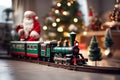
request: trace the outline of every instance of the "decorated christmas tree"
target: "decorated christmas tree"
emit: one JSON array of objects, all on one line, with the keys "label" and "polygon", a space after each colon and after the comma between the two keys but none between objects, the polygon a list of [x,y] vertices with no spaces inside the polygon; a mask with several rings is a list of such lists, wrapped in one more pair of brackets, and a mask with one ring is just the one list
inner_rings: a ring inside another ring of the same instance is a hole
[{"label": "decorated christmas tree", "polygon": [[44,33],[45,35],[43,36],[50,40],[51,39],[55,39],[60,40],[58,39],[65,37],[63,38],[68,37],[69,33],[73,31],[77,33],[82,32],[83,30],[83,26],[82,28],[83,22],[83,16],[80,10],[80,6],[78,2],[76,1],[78,0],[55,0],[54,3],[54,4],[47,15],[43,18],[43,25],[42,23]]},{"label": "decorated christmas tree", "polygon": [[115,0],[114,9],[109,16],[109,21],[107,21],[103,24],[102,28],[103,26],[103,29],[111,28],[109,29],[114,30],[120,30],[120,0]]},{"label": "decorated christmas tree", "polygon": [[112,12],[111,17],[110,17],[112,21],[115,21],[120,22],[120,0],[115,0],[114,10]]},{"label": "decorated christmas tree", "polygon": [[98,43],[96,36],[93,36],[90,44],[90,50],[89,51],[90,55],[89,53],[89,58],[91,61],[95,61],[95,66],[97,66],[97,61],[99,61],[103,58],[100,57],[102,56]]}]

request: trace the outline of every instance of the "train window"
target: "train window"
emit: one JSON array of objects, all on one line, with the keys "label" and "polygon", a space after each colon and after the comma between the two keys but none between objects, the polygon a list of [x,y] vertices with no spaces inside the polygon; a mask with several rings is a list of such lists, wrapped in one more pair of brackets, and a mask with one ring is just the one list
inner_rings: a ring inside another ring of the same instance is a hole
[{"label": "train window", "polygon": [[44,48],[44,46],[41,46],[41,50],[45,49]]},{"label": "train window", "polygon": [[46,50],[46,46],[44,46],[44,50]]},{"label": "train window", "polygon": [[12,47],[15,48],[16,46],[17,45],[13,44]]},{"label": "train window", "polygon": [[37,46],[34,46],[35,51],[37,48]]},{"label": "train window", "polygon": [[26,47],[29,48],[29,45]]},{"label": "train window", "polygon": [[31,49],[34,47],[31,45],[30,48]]},{"label": "train window", "polygon": [[45,47],[50,48],[50,46],[48,45]]}]

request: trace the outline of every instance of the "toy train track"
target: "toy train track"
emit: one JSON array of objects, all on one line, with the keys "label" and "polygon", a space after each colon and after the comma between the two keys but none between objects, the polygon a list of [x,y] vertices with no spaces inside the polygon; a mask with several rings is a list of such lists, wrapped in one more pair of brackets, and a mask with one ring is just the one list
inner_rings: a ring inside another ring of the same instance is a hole
[{"label": "toy train track", "polygon": [[[80,49],[78,45],[78,43],[75,39],[76,35],[76,33],[72,32],[70,34],[70,41],[67,40],[53,41],[46,41],[42,42],[38,41],[11,41],[10,44],[10,49],[9,53],[15,61],[16,60],[25,61],[30,62],[37,63],[49,66],[63,68],[71,70],[80,71],[92,72],[97,73],[107,73],[116,74],[120,74],[120,68],[104,67],[98,67],[90,66],[86,65],[86,64],[88,60],[88,59],[83,56],[81,52],[80,54]],[[25,58],[26,59],[22,59],[20,58],[19,60],[19,57]],[[36,59],[37,60],[32,60],[34,59],[32,58]],[[75,65],[80,65],[78,66]],[[32,59],[30,59],[31,57]],[[70,45],[69,43],[70,42]]]},{"label": "toy train track", "polygon": [[14,60],[21,61],[30,62],[40,64],[49,66],[53,67],[62,68],[70,70],[79,71],[87,72],[98,73],[112,74],[120,74],[120,68],[114,67],[103,67],[89,66],[88,65],[80,66],[69,65],[57,64],[49,62],[39,61],[40,60],[27,59],[27,60],[19,58],[14,58],[8,57],[6,58],[1,58],[4,59]]}]

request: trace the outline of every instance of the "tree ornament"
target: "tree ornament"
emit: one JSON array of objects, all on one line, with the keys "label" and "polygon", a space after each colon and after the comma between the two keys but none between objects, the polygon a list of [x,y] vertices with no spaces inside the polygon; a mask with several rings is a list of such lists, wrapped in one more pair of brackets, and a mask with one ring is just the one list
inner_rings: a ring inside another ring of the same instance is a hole
[{"label": "tree ornament", "polygon": [[78,12],[77,14],[80,18],[82,16],[81,12]]}]

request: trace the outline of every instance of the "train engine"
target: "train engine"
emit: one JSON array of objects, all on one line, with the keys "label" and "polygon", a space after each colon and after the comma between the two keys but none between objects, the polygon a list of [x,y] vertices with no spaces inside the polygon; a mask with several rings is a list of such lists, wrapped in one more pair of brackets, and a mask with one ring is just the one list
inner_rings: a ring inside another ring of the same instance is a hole
[{"label": "train engine", "polygon": [[86,64],[87,60],[88,59],[86,59],[82,56],[83,55],[79,53],[79,49],[77,43],[75,43],[75,40],[76,34],[72,32],[71,34],[70,32],[70,40],[71,44],[70,42],[71,46],[68,45],[68,41],[65,41],[64,44],[66,45],[63,45],[61,41],[59,41],[57,46],[52,49],[52,53],[54,53],[54,61],[56,64],[60,64],[73,65],[82,65]]}]

